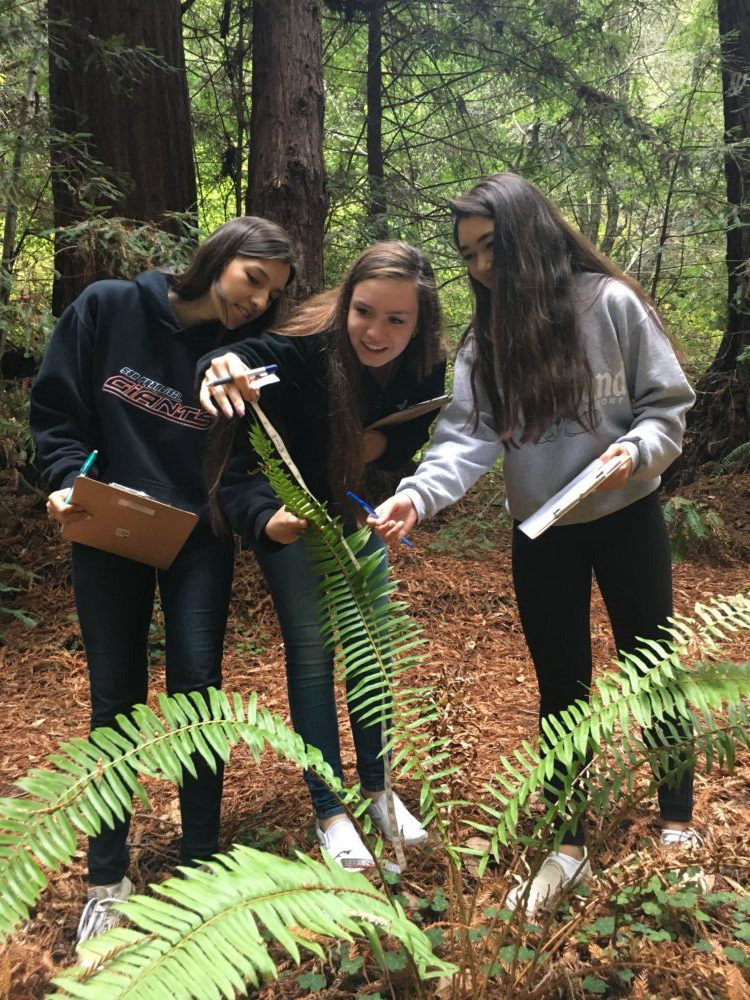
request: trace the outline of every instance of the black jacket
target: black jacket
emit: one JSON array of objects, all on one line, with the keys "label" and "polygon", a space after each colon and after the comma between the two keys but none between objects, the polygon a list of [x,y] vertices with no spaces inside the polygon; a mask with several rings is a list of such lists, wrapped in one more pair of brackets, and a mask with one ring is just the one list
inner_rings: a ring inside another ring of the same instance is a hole
[{"label": "black jacket", "polygon": [[158,499],[206,516],[206,495],[201,464],[201,447],[213,419],[201,410],[194,386],[194,368],[199,356],[238,335],[215,322],[182,329],[169,305],[166,274],[151,270],[132,281],[106,280],[91,284],[62,315],[54,331],[31,394],[30,420],[41,468],[53,491],[71,485],[88,454],[95,448],[100,452],[90,476],[143,491]]},{"label": "black jacket", "polygon": [[[262,389],[260,403],[265,414],[280,433],[307,486],[319,500],[331,501],[328,479],[329,463],[337,459],[329,450],[329,403],[326,356],[331,334],[324,333],[305,337],[284,336],[267,332],[239,343],[230,348],[250,367],[277,363],[280,382]],[[220,491],[220,502],[233,530],[251,543],[267,545],[264,534],[266,523],[280,505],[265,477],[256,471],[258,458],[248,443],[246,421],[239,433],[234,456],[226,472]],[[441,361],[421,380],[407,366],[401,365],[383,387],[364,370],[361,386],[361,415],[365,427],[380,417],[442,394],[445,382],[445,362]],[[371,465],[380,470],[396,470],[411,458],[428,437],[429,427],[436,416],[435,412],[381,429],[387,440],[386,451]],[[215,351],[198,363],[198,376],[202,375]]]}]

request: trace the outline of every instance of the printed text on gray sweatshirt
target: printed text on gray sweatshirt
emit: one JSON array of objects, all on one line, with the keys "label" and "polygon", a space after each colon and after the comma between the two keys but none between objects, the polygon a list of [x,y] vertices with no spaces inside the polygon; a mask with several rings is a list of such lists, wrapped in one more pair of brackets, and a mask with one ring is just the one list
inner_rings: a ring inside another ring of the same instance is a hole
[{"label": "printed text on gray sweatshirt", "polygon": [[415,473],[398,484],[398,493],[408,493],[421,521],[459,499],[505,450],[503,468],[509,512],[514,519],[524,520],[614,442],[626,443],[636,465],[633,474],[622,488],[590,495],[561,520],[561,524],[587,522],[618,510],[651,493],[659,485],[661,474],[680,455],[686,413],[696,398],[656,318],[622,281],[587,273],[575,276],[578,320],[592,372],[598,423],[593,433],[573,419],[556,420],[538,442],[505,449],[498,440],[487,398],[479,386],[479,422],[475,431],[470,379],[474,348],[473,334],[468,336],[456,359],[452,401],[441,414],[427,452]]}]

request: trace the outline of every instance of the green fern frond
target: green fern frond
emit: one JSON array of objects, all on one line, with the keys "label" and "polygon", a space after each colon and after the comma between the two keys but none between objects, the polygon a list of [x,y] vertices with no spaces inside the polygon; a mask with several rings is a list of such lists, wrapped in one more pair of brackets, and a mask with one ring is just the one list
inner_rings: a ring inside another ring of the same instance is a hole
[{"label": "green fern frond", "polygon": [[451,974],[457,969],[434,955],[428,937],[408,919],[399,903],[390,901],[359,873],[345,870],[329,859],[319,862],[298,854],[297,860],[288,860],[247,847],[235,846],[227,855],[219,856],[202,870],[184,870],[184,877],[174,877],[152,887],[157,896],[134,896],[116,907],[136,928],[117,928],[88,942],[81,951],[92,967],[70,970],[57,977],[58,996],[106,1000],[126,996],[135,1000],[167,996],[180,1000],[244,996],[248,982],[256,986],[278,975],[263,938],[264,929],[298,964],[302,959],[301,948],[324,958],[320,938],[350,939],[366,935],[379,955],[378,931],[397,939],[410,954],[422,979]]},{"label": "green fern frond", "polygon": [[53,871],[70,860],[75,849],[78,831],[91,836],[131,811],[133,796],[150,805],[141,778],[145,775],[181,784],[185,772],[195,775],[194,754],[200,754],[213,769],[218,759],[228,762],[233,746],[242,741],[257,760],[266,745],[278,754],[319,776],[345,803],[355,804],[354,813],[361,811],[356,788],[347,792],[316,748],[307,747],[280,717],[258,706],[255,693],[246,704],[240,696],[209,689],[207,703],[200,695],[159,697],[161,717],[144,705],[137,706],[130,717],[118,716],[122,732],[107,728],[93,731],[89,740],[74,739],[49,758],[54,770],[34,769],[16,783],[23,795],[0,800],[0,928],[0,937],[5,936],[27,917],[46,884],[45,869]]},{"label": "green fern frond", "polygon": [[[598,750],[579,779],[569,775],[565,780],[565,792],[559,803],[548,808],[548,819],[564,817],[555,833],[555,843],[559,842],[567,831],[576,826],[586,811],[600,815],[611,815],[614,802],[619,812],[627,812],[637,800],[650,796],[661,783],[674,784],[679,782],[687,770],[701,766],[702,773],[709,774],[716,767],[731,771],[738,746],[750,747],[750,708],[744,699],[748,692],[748,665],[723,664],[706,668],[702,674],[695,676],[695,683],[705,692],[711,690],[721,709],[717,717],[709,710],[690,714],[689,726],[679,726],[672,720],[663,724],[663,740],[655,732],[619,734],[617,742],[606,751]],[[648,769],[649,781],[640,783],[635,793],[635,776],[645,765]],[[545,822],[537,819],[533,836],[539,837]]]},{"label": "green fern frond", "polygon": [[420,808],[424,822],[435,821],[441,840],[453,858],[457,857],[450,841],[446,815],[450,794],[447,780],[458,768],[441,766],[447,754],[447,741],[442,739],[436,747],[427,727],[435,719],[437,699],[432,689],[408,687],[404,676],[423,661],[422,647],[427,643],[422,630],[405,612],[406,604],[392,599],[396,584],[389,580],[384,552],[358,558],[371,533],[366,526],[343,540],[340,519],[331,518],[326,508],[291,479],[281,460],[275,457],[272,443],[257,424],[250,428],[250,442],[261,459],[263,470],[277,496],[289,510],[306,519],[311,527],[302,535],[315,569],[321,578],[320,595],[321,619],[324,641],[335,651],[338,668],[355,683],[349,694],[349,707],[366,725],[387,725],[391,733],[382,753],[393,754],[393,764],[421,783]]},{"label": "green fern frond", "polygon": [[[627,654],[617,664],[618,672],[610,672],[594,680],[590,701],[579,700],[558,716],[542,720],[542,735],[535,746],[525,742],[523,752],[516,750],[514,762],[501,758],[502,770],[485,786],[495,804],[481,806],[494,821],[493,825],[470,823],[490,836],[495,855],[500,843],[508,843],[514,838],[520,815],[530,815],[532,795],[548,786],[555,773],[562,782],[561,790],[555,790],[556,802],[537,826],[537,831],[562,814],[570,826],[583,811],[586,797],[572,795],[578,766],[582,766],[589,751],[599,755],[603,747],[611,747],[614,730],[619,727],[623,756],[620,770],[625,781],[628,768],[626,757],[638,752],[638,738],[630,731],[634,722],[647,729],[656,722],[668,725],[670,719],[693,719],[689,705],[709,718],[711,711],[726,708],[740,715],[741,700],[750,694],[750,670],[747,665],[700,663],[694,670],[683,667],[683,659],[699,657],[716,658],[722,642],[739,629],[750,630],[750,599],[742,593],[731,598],[718,597],[710,604],[696,604],[694,620],[676,616],[666,630],[670,640],[648,641],[634,654]],[[663,748],[648,747],[647,757],[654,759],[656,768],[668,768],[675,746]],[[709,761],[715,752],[728,752],[712,745],[703,751]]]},{"label": "green fern frond", "polygon": [[700,551],[713,541],[721,538],[724,533],[724,523],[719,514],[704,503],[696,502],[680,496],[672,496],[664,506],[663,511],[669,534],[673,561],[680,561],[693,549]]},{"label": "green fern frond", "polygon": [[750,465],[750,440],[734,449],[719,461],[716,471],[720,474],[726,474],[733,466],[746,466]]}]

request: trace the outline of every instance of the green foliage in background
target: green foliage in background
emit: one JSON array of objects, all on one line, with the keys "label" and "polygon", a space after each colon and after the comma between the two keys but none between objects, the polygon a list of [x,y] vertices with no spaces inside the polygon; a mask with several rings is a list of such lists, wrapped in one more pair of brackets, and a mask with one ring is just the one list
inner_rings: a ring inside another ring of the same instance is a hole
[{"label": "green foliage in background", "polygon": [[723,519],[708,504],[673,495],[662,508],[669,533],[673,562],[679,562],[689,557],[715,553],[725,534]]},{"label": "green foliage in background", "polygon": [[[501,11],[483,0],[452,0],[439,4],[422,0],[383,5],[383,145],[388,235],[418,242],[431,255],[439,276],[451,339],[455,342],[471,311],[468,289],[452,245],[447,201],[483,175],[502,169],[518,170],[541,185],[562,207],[569,218],[654,294],[696,372],[706,365],[725,314],[723,141],[715,6],[708,0],[669,5],[645,0],[525,0]],[[244,210],[248,176],[252,41],[252,22],[243,4],[204,0],[185,6],[183,32],[193,125],[201,234]],[[326,275],[330,285],[375,234],[368,216],[369,184],[365,136],[367,43],[366,5],[327,3],[322,7],[326,106],[325,153],[330,205],[326,229]],[[24,134],[25,164],[19,191],[21,248],[10,303],[35,301],[32,327],[43,320],[52,271],[52,228],[46,59],[41,58],[34,115]],[[0,134],[0,192],[6,192],[27,70],[46,43],[46,12],[41,0],[12,0],[0,10],[0,91],[7,126]],[[152,232],[141,235],[154,241],[151,255],[100,227],[96,236],[109,240],[116,274],[132,273],[135,252],[141,260],[173,261],[173,249]],[[100,56],[122,66],[124,85],[150,53],[103,40]],[[45,341],[18,318],[12,330],[37,351]],[[89,185],[105,184],[104,174],[92,161],[84,168]],[[0,193],[0,227],[5,206]]]}]

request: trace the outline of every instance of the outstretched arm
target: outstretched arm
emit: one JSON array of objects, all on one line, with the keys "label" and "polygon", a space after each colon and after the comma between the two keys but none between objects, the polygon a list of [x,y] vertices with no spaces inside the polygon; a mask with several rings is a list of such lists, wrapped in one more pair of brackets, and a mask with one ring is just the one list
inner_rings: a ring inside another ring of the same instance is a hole
[{"label": "outstretched arm", "polygon": [[417,512],[411,500],[404,494],[397,494],[380,504],[376,509],[378,514],[378,518],[370,517],[366,520],[370,527],[390,544],[398,542],[411,531],[418,520]]}]

